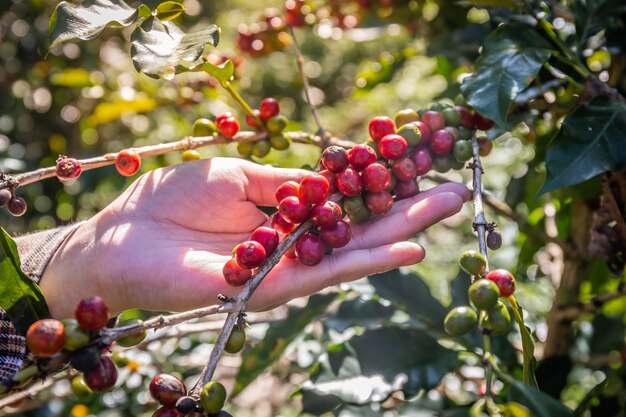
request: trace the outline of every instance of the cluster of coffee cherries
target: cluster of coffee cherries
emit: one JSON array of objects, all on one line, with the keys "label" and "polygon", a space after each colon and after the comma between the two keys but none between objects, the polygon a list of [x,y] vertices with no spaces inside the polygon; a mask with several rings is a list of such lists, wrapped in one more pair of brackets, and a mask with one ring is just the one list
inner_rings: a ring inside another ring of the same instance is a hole
[{"label": "cluster of coffee cherries", "polygon": [[27,208],[27,204],[24,198],[20,196],[15,195],[14,189],[3,188],[5,189],[0,189],[0,207],[6,207],[13,216],[22,216],[26,212]]},{"label": "cluster of coffee cherries", "polygon": [[287,117],[281,114],[279,102],[273,98],[265,98],[260,104],[258,109],[253,109],[253,115],[246,115],[245,121],[248,126],[257,131],[262,132],[264,131],[268,133],[268,139],[252,142],[239,142],[237,146],[238,151],[243,157],[255,156],[260,158],[265,156],[269,153],[271,149],[282,150],[289,148],[291,142],[282,134],[288,123]]},{"label": "cluster of coffee cherries", "polygon": [[504,269],[497,269],[486,272],[486,259],[481,253],[471,250],[463,253],[460,259],[461,268],[475,278],[468,291],[471,306],[456,306],[445,316],[444,327],[447,333],[454,336],[463,336],[478,326],[482,335],[499,335],[507,332],[510,326],[511,319],[507,306],[499,299],[511,296],[515,290],[515,279],[512,273]]},{"label": "cluster of coffee cherries", "polygon": [[232,138],[239,132],[240,124],[234,115],[230,112],[226,112],[216,117],[214,121],[206,118],[202,118],[195,121],[193,127],[193,136],[199,137],[210,136],[214,135],[218,133],[228,138]]}]

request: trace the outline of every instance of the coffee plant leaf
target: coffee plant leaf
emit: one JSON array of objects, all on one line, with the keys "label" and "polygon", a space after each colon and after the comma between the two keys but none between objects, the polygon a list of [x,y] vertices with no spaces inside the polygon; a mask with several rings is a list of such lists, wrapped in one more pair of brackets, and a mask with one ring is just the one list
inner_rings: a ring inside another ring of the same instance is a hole
[{"label": "coffee plant leaf", "polygon": [[609,30],[613,25],[617,26],[621,14],[626,13],[626,4],[620,0],[577,0],[572,2],[571,9],[575,17],[574,21],[576,25],[576,35],[579,48],[584,49],[588,40],[599,32]]},{"label": "coffee plant leaf", "polygon": [[252,348],[243,352],[242,357],[242,363],[237,375],[235,388],[232,395],[236,395],[240,392],[269,366],[279,358],[287,347],[303,330],[307,325],[325,311],[329,304],[336,299],[337,294],[317,294],[310,297],[306,307],[302,308],[290,308],[285,320],[271,326],[261,341]]},{"label": "coffee plant leaf", "polygon": [[96,38],[108,25],[128,26],[134,22],[137,17],[137,10],[121,0],[86,0],[79,5],[75,5],[64,1],[58,4],[50,20],[49,29],[51,40],[50,49],[71,39],[90,40]]},{"label": "coffee plant leaf", "polygon": [[25,335],[30,325],[40,319],[50,317],[47,304],[39,287],[22,272],[16,244],[4,229],[0,229],[0,274],[2,281],[0,288],[0,306],[7,314],[19,334]]},{"label": "coffee plant leaf", "polygon": [[183,5],[175,1],[166,1],[166,2],[159,4],[156,9],[156,16],[159,20],[164,21],[174,20],[179,16],[186,11]]},{"label": "coffee plant leaf", "polygon": [[578,184],[607,171],[612,171],[626,164],[626,140],[623,134],[626,129],[626,104],[614,102],[604,98],[596,98],[565,118],[559,131],[551,142],[546,154],[546,179],[544,185],[539,191],[538,196],[550,191]]},{"label": "coffee plant leaf", "polygon": [[341,333],[353,325],[363,326],[369,328],[373,328],[381,326],[391,318],[395,311],[392,307],[386,306],[375,300],[364,300],[360,299],[349,300],[342,302],[336,312],[322,323],[326,326]]},{"label": "coffee plant leaf", "polygon": [[527,88],[553,52],[552,46],[530,26],[520,23],[510,23],[502,25],[485,39],[481,56],[476,62],[474,75],[465,78],[460,88],[470,104],[482,115],[491,119],[500,127],[507,128],[509,124],[509,113],[517,95]]},{"label": "coffee plant leaf", "polygon": [[210,63],[205,63],[194,69],[194,71],[203,71],[207,73],[215,78],[221,82],[227,82],[233,77],[235,68],[233,62],[229,59],[224,62],[218,65]]},{"label": "coffee plant leaf", "polygon": [[220,30],[217,25],[210,25],[200,30],[185,33],[172,22],[168,21],[161,22],[158,18],[151,16],[145,20],[133,30],[131,37],[131,57],[136,70],[153,78],[160,78],[171,79],[177,74],[183,72],[201,63],[201,57],[207,44],[214,46],[218,45]]}]

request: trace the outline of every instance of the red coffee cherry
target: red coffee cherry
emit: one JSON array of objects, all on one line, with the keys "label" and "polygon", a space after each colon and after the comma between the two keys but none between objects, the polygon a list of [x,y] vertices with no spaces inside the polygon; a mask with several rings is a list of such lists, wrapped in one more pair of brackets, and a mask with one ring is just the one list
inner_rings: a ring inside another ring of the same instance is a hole
[{"label": "red coffee cherry", "polygon": [[473,124],[476,129],[484,131],[490,130],[494,125],[495,124],[491,119],[484,117],[478,113],[474,111],[473,118]]},{"label": "red coffee cherry", "polygon": [[338,221],[342,219],[343,215],[341,208],[337,203],[330,201],[326,201],[323,203],[321,203],[314,206],[311,211],[311,217],[314,222],[318,225],[322,227],[330,227],[337,223]]},{"label": "red coffee cherry", "polygon": [[402,157],[406,151],[408,146],[406,140],[402,136],[394,134],[390,134],[382,138],[379,143],[378,149],[381,156],[386,159],[393,160],[398,159]]},{"label": "red coffee cherry", "polygon": [[337,188],[343,195],[348,196],[355,196],[360,194],[363,188],[362,179],[358,172],[352,168],[348,168],[343,171],[337,175]]},{"label": "red coffee cherry", "polygon": [[186,395],[186,389],[183,383],[177,378],[168,374],[159,374],[153,377],[149,385],[149,392],[154,399],[164,406],[169,407],[175,407],[177,400]]},{"label": "red coffee cherry", "polygon": [[295,181],[287,181],[279,186],[276,191],[275,196],[277,203],[280,203],[284,198],[293,196],[297,197],[299,194],[299,184]]},{"label": "red coffee cherry", "polygon": [[432,168],[432,159],[430,153],[425,149],[420,149],[412,153],[410,157],[414,163],[416,167],[416,176],[424,175],[429,172]]},{"label": "red coffee cherry", "polygon": [[422,137],[419,143],[421,146],[425,146],[430,140],[432,134],[432,130],[431,129],[425,122],[421,121],[413,122],[413,124],[417,126],[421,133],[421,137]]},{"label": "red coffee cherry", "polygon": [[23,197],[13,197],[8,201],[7,207],[10,213],[14,216],[22,216],[26,212],[27,208],[27,204]]},{"label": "red coffee cherry", "polygon": [[480,137],[482,138],[478,138],[479,151],[479,155],[484,157],[489,155],[493,147],[493,142],[488,139],[484,137]]},{"label": "red coffee cherry", "polygon": [[260,116],[260,112],[258,109],[254,109],[253,112],[254,117],[253,117],[248,114],[246,114],[245,119],[246,124],[252,128],[255,129],[259,129],[262,127],[257,120]]},{"label": "red coffee cherry", "polygon": [[398,181],[394,189],[395,197],[399,200],[411,197],[417,195],[419,192],[419,188],[418,183],[414,180],[409,181]]},{"label": "red coffee cherry", "polygon": [[57,320],[51,319],[45,319],[34,322],[29,328],[26,335],[26,343],[29,350],[38,356],[43,357],[49,357],[55,355],[63,349],[66,336],[65,329],[63,323]]},{"label": "red coffee cherry", "polygon": [[228,112],[221,114],[216,117],[215,122],[216,125],[226,119],[230,117],[233,117],[233,115],[231,112]]},{"label": "red coffee cherry", "polygon": [[391,175],[388,169],[383,165],[379,163],[373,163],[365,168],[361,174],[364,186],[366,190],[373,192],[378,192],[386,190],[390,183],[391,179]]},{"label": "red coffee cherry", "polygon": [[513,294],[516,286],[514,277],[512,273],[504,269],[498,269],[490,271],[486,276],[486,279],[493,281],[499,288],[501,297],[507,297]]},{"label": "red coffee cherry", "polygon": [[240,266],[250,269],[256,268],[262,264],[266,257],[265,249],[261,243],[254,241],[246,241],[236,246],[236,259]]},{"label": "red coffee cherry", "polygon": [[318,264],[323,260],[325,250],[324,245],[320,238],[310,233],[306,233],[298,239],[295,246],[297,256],[300,262],[308,266],[313,266]]},{"label": "red coffee cherry", "polygon": [[430,110],[424,113],[422,117],[422,121],[427,124],[432,131],[436,131],[445,128],[445,117],[439,112]]},{"label": "red coffee cherry", "polygon": [[108,315],[108,308],[104,300],[99,295],[82,299],[77,306],[75,312],[75,317],[78,322],[79,326],[83,328],[83,329],[96,331],[104,327],[107,323],[109,318]]},{"label": "red coffee cherry", "polygon": [[325,177],[329,184],[329,189],[327,197],[337,192],[336,180],[335,175],[331,171],[327,170],[321,170],[323,171],[319,171],[319,174]]},{"label": "red coffee cherry", "polygon": [[393,205],[393,197],[389,192],[385,191],[370,193],[366,193],[364,200],[367,208],[374,214],[383,214],[389,211]]},{"label": "red coffee cherry", "polygon": [[259,110],[261,119],[266,120],[270,118],[279,114],[280,110],[279,104],[277,100],[273,98],[265,98],[261,103]]},{"label": "red coffee cherry", "polygon": [[141,158],[139,154],[133,149],[125,149],[118,153],[115,159],[115,166],[118,172],[119,173],[124,176],[131,176],[135,174],[139,169],[141,165]]},{"label": "red coffee cherry", "polygon": [[68,181],[73,180],[79,177],[82,171],[82,167],[80,162],[73,158],[59,157],[56,162],[56,174],[60,181]]},{"label": "red coffee cherry", "polygon": [[327,169],[334,173],[338,173],[344,170],[349,165],[348,152],[344,148],[337,146],[330,146],[323,151],[321,158],[321,164]]},{"label": "red coffee cherry", "polygon": [[384,116],[378,116],[371,119],[369,123],[369,133],[371,138],[374,142],[378,142],[385,136],[389,134],[394,134],[396,131],[396,127],[394,122],[391,118]]},{"label": "red coffee cherry", "polygon": [[454,108],[460,115],[460,126],[470,129],[473,128],[473,121],[472,114],[470,110],[463,106],[454,106]]},{"label": "red coffee cherry", "polygon": [[329,227],[322,227],[320,230],[320,238],[324,243],[332,248],[340,248],[346,246],[349,242],[351,238],[351,232],[350,225],[341,220],[333,226]]},{"label": "red coffee cherry", "polygon": [[324,201],[328,193],[330,186],[325,177],[316,173],[306,175],[301,181],[299,188],[299,197],[302,202],[309,205],[321,203]]},{"label": "red coffee cherry", "polygon": [[347,152],[349,161],[353,168],[357,170],[357,171],[361,171],[371,164],[377,161],[377,157],[376,152],[369,146],[362,144],[353,147]]},{"label": "red coffee cherry", "polygon": [[95,392],[102,392],[110,390],[116,383],[118,374],[117,369],[111,359],[107,357],[101,357],[99,363],[92,369],[84,373],[83,377],[88,387]]},{"label": "red coffee cherry", "polygon": [[234,287],[242,286],[250,279],[252,275],[252,271],[249,269],[241,267],[234,258],[227,261],[223,268],[223,275],[227,284]]},{"label": "red coffee cherry", "polygon": [[453,148],[454,144],[454,136],[447,130],[442,129],[435,131],[432,135],[431,140],[429,145],[432,152],[438,155],[446,155],[450,154]]},{"label": "red coffee cherry", "polygon": [[233,116],[228,117],[216,119],[216,125],[220,133],[226,137],[231,138],[235,136],[238,132],[240,128],[239,121]]},{"label": "red coffee cherry", "polygon": [[176,409],[167,407],[166,408],[165,406],[158,409],[153,413],[152,417],[183,417],[183,414],[179,413]]},{"label": "red coffee cherry", "polygon": [[279,207],[279,212],[283,219],[290,223],[299,224],[305,221],[309,218],[310,212],[308,205],[297,197],[287,197],[280,202]]},{"label": "red coffee cherry", "polygon": [[403,181],[409,181],[414,179],[417,175],[417,167],[413,161],[410,158],[407,157],[396,160],[393,165],[392,170],[394,175],[398,180]]},{"label": "red coffee cherry", "polygon": [[255,241],[261,244],[265,250],[266,255],[268,256],[275,250],[278,245],[279,241],[279,236],[276,230],[272,228],[268,227],[258,227],[252,234],[250,238],[251,241]]},{"label": "red coffee cherry", "polygon": [[288,25],[294,27],[300,27],[304,26],[306,22],[305,17],[302,11],[302,8],[305,2],[301,0],[287,0],[285,4],[285,19]]},{"label": "red coffee cherry", "polygon": [[273,229],[280,233],[285,234],[289,233],[295,229],[296,225],[285,220],[279,213],[275,213],[271,218],[270,222]]}]

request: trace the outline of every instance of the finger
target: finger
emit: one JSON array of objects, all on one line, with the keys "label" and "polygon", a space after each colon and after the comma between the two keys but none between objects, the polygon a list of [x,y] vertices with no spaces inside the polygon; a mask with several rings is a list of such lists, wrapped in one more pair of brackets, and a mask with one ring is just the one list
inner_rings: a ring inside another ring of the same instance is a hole
[{"label": "finger", "polygon": [[399,242],[393,244],[367,249],[350,251],[325,257],[319,265],[311,267],[300,264],[295,261],[289,267],[275,275],[269,275],[262,283],[254,294],[250,302],[253,309],[265,309],[285,302],[291,299],[317,292],[327,287],[354,280],[371,274],[383,272],[403,266],[412,265],[424,259],[425,251],[421,246],[412,242]]},{"label": "finger", "polygon": [[248,200],[258,205],[265,206],[276,206],[277,202],[275,198],[276,189],[285,182],[291,180],[299,182],[308,172],[300,169],[277,168],[265,165],[256,164],[246,161],[242,161],[241,168],[247,181],[244,187]]},{"label": "finger", "polygon": [[389,212],[374,222],[351,226],[352,238],[350,242],[343,250],[366,249],[408,239],[438,222],[460,211],[463,205],[463,199],[455,192],[435,192],[430,194],[425,198],[417,201],[412,204],[403,204],[403,206]]}]

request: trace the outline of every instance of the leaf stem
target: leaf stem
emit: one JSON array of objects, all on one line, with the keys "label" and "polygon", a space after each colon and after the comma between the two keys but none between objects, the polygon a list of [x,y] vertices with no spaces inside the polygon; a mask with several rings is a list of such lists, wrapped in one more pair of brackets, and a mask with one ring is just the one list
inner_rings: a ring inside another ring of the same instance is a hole
[{"label": "leaf stem", "polygon": [[262,124],[258,117],[254,115],[253,110],[238,92],[234,89],[229,81],[223,81],[219,84],[230,94],[246,113],[248,115],[253,118],[257,119],[257,120],[261,126]]}]

